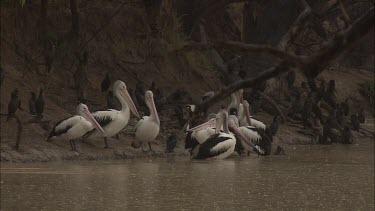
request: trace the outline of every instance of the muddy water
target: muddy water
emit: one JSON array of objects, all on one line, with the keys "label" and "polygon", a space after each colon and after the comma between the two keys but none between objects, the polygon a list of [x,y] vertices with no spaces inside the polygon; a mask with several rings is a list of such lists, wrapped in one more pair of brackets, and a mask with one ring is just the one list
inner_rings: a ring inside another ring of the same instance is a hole
[{"label": "muddy water", "polygon": [[40,164],[2,164],[1,171],[1,210],[167,210],[374,210],[374,144],[372,140],[367,142],[349,146],[342,145],[320,146],[297,145],[287,148],[287,156],[258,157],[254,155],[242,159],[237,157],[221,161],[207,162],[194,162],[184,158],[171,157],[146,160],[114,161],[71,162]]}]

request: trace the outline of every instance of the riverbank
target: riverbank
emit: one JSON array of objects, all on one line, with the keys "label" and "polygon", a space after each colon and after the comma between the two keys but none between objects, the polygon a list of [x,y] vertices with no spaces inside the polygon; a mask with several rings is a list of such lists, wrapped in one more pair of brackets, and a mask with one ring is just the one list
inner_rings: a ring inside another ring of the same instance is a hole
[{"label": "riverbank", "polygon": [[[4,125],[2,129],[1,152],[1,162],[42,162],[72,160],[101,160],[124,159],[129,159],[151,157],[184,156],[188,157],[188,153],[184,148],[184,143],[185,135],[182,130],[178,130],[170,126],[177,123],[167,119],[170,115],[161,113],[161,122],[167,123],[162,126],[162,131],[152,145],[154,152],[144,152],[140,149],[135,149],[130,146],[134,138],[132,134],[133,127],[130,125],[135,125],[135,120],[131,119],[128,126],[124,129],[120,135],[120,140],[111,137],[108,141],[110,147],[106,150],[102,139],[89,140],[88,143],[83,143],[77,140],[78,152],[71,151],[69,141],[62,141],[46,142],[43,137],[47,137],[47,131],[43,134],[39,134],[35,127],[39,127],[39,125],[32,125],[24,127],[24,136],[19,150],[14,149],[15,140],[14,139],[15,135],[6,130],[16,124],[15,120]],[[273,143],[273,152],[279,144],[285,151],[287,155],[294,151],[296,145],[314,145],[316,144],[311,136],[305,134],[305,130],[300,125],[287,123],[288,124],[281,125]],[[176,148],[173,153],[165,154],[167,137],[173,132],[178,136],[178,143]],[[360,145],[365,142],[373,142],[375,138],[370,135],[359,132],[353,131],[353,135],[356,140],[354,145]],[[365,124],[360,126],[373,132],[374,126],[374,119],[368,117]],[[262,113],[257,116],[268,125],[272,120],[272,116]]]}]

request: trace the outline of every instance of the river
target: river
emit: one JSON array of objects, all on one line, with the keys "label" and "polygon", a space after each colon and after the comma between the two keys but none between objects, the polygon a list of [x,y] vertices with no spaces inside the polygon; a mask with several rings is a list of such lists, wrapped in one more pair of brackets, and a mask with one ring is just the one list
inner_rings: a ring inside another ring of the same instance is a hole
[{"label": "river", "polygon": [[125,160],[117,161],[71,161],[31,164],[21,164],[1,163],[1,210],[374,210],[374,144],[372,140],[353,145],[329,145],[325,146],[311,145],[297,145],[287,146],[287,156],[280,156],[258,157],[253,154],[249,157],[234,157],[219,161],[192,161],[185,157],[175,157]]}]

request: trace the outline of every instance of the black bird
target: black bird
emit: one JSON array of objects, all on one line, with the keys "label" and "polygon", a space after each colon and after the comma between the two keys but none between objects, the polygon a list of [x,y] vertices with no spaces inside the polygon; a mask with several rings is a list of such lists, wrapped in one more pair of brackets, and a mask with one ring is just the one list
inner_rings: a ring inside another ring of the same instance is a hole
[{"label": "black bird", "polygon": [[9,103],[8,104],[8,116],[6,120],[7,123],[9,121],[11,117],[13,117],[17,110],[20,109],[21,109],[21,102],[18,97],[18,89],[15,89],[11,94],[11,98]]},{"label": "black bird", "polygon": [[325,100],[332,108],[336,109],[337,107],[337,98],[335,94],[336,89],[335,88],[335,80],[330,80],[328,84],[327,90],[325,96]]},{"label": "black bird", "polygon": [[329,138],[332,143],[336,143],[340,142],[342,134],[342,131],[341,126],[338,121],[337,118],[336,114],[336,110],[334,110],[329,116],[327,121],[323,129],[323,139],[324,139],[323,143],[328,143],[327,138]]},{"label": "black bird", "polygon": [[360,127],[360,123],[357,115],[356,114],[352,114],[354,115],[351,115],[351,123],[354,130],[359,131]]},{"label": "black bird", "polygon": [[343,109],[341,107],[337,106],[338,108],[336,111],[336,118],[338,122],[340,125],[340,126],[344,126],[345,121]]},{"label": "black bird", "polygon": [[270,137],[271,137],[275,136],[277,132],[281,121],[279,116],[277,114],[275,117],[274,115],[273,121],[270,125],[266,130],[266,134]]},{"label": "black bird", "polygon": [[353,141],[353,136],[351,130],[348,126],[345,126],[343,131],[342,134],[342,143],[345,144],[353,144],[354,140]]},{"label": "black bird", "polygon": [[35,92],[31,92],[31,96],[28,103],[29,103],[29,110],[30,114],[35,115],[36,113],[35,103],[36,101],[36,96]]},{"label": "black bird", "polygon": [[358,118],[360,123],[365,123],[365,119],[364,110],[363,108],[360,108],[360,110],[358,114]]},{"label": "black bird", "polygon": [[277,155],[286,155],[284,149],[280,146],[278,145],[276,150],[274,154]]},{"label": "black bird", "polygon": [[128,91],[132,99],[136,106],[139,106],[138,102],[137,102],[134,90],[131,88],[129,88]]},{"label": "black bird", "polygon": [[348,116],[350,111],[349,100],[350,99],[346,98],[345,101],[340,104],[340,106],[345,116]]},{"label": "black bird", "polygon": [[43,93],[43,89],[40,89],[39,95],[35,102],[35,107],[37,116],[42,117],[43,117],[44,107],[45,105]]},{"label": "black bird", "polygon": [[107,71],[106,75],[101,84],[101,91],[103,92],[107,92],[110,86],[111,82],[110,77],[108,72]]},{"label": "black bird", "polygon": [[138,103],[140,107],[146,107],[145,100],[144,101],[144,96],[146,91],[145,86],[143,82],[139,82],[136,84],[135,91],[135,96]]},{"label": "black bird", "polygon": [[107,96],[107,109],[115,109],[114,95],[112,91],[108,91]]},{"label": "black bird", "polygon": [[295,81],[296,79],[296,75],[295,71],[289,71],[286,76],[286,79],[288,84],[288,88],[289,90],[293,88],[294,86]]},{"label": "black bird", "polygon": [[172,153],[174,150],[177,144],[177,138],[176,134],[172,134],[168,137],[166,149],[166,153]]},{"label": "black bird", "polygon": [[149,90],[153,92],[154,93],[156,93],[157,87],[156,88],[156,83],[153,81],[152,80],[151,87],[150,85]]}]

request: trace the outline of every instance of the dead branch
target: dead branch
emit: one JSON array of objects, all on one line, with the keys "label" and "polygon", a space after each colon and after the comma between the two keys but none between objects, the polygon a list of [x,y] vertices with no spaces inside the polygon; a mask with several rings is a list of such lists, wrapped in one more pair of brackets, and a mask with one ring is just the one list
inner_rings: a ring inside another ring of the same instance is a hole
[{"label": "dead branch", "polygon": [[248,0],[212,0],[207,3],[206,6],[203,7],[195,12],[194,11],[192,16],[196,18],[194,19],[190,33],[191,34],[196,30],[199,25],[199,21],[200,22],[202,17],[206,16],[213,12],[219,10],[217,9],[223,8],[227,5],[232,3],[236,3],[246,1]]},{"label": "dead branch", "polygon": [[374,27],[374,7],[372,7],[367,13],[363,15],[354,22],[350,27],[343,31],[338,33],[332,40],[324,44],[321,49],[315,54],[309,57],[305,57],[304,60],[305,65],[304,72],[307,76],[314,78],[320,74],[329,64],[333,60],[339,56],[343,52],[347,49],[351,47]]},{"label": "dead branch", "polygon": [[285,123],[286,121],[286,120],[285,116],[281,110],[277,105],[272,99],[273,98],[271,98],[262,92],[261,92],[258,90],[257,92],[260,96],[271,104],[275,110],[279,113],[282,118],[282,123]]},{"label": "dead branch", "polygon": [[[16,114],[12,115],[11,117],[16,119],[18,126],[17,131],[17,135],[15,147],[16,150],[19,150],[19,148],[21,140],[21,134],[23,129],[21,120],[20,119]],[[0,113],[0,116],[3,116],[8,117],[8,114]]]},{"label": "dead branch", "polygon": [[279,42],[278,47],[280,49],[285,51],[290,42],[292,42],[299,33],[300,31],[301,33],[302,26],[306,23],[312,12],[310,7],[305,0],[300,0],[301,3],[304,9],[299,15],[296,19],[295,21],[290,27],[287,33],[283,36]]},{"label": "dead branch", "polygon": [[[322,72],[331,62],[365,35],[374,27],[374,8],[371,8],[368,12],[355,21],[351,27],[337,34],[335,38],[323,45],[322,49],[312,56],[306,57],[298,57],[303,65],[299,66],[299,68],[306,76],[314,78]],[[198,105],[194,114],[195,117],[209,108],[209,106],[228,96],[232,93],[240,89],[250,87],[259,82],[267,80],[288,71],[294,66],[285,61],[281,61],[279,64],[264,71],[257,76],[234,83],[216,93],[213,97]]]},{"label": "dead branch", "polygon": [[342,0],[339,0],[340,9],[345,20],[346,27],[347,26],[351,24],[351,19]]},{"label": "dead branch", "polygon": [[216,49],[228,49],[236,51],[241,51],[252,52],[269,56],[273,56],[277,58],[285,61],[291,64],[296,67],[301,65],[301,57],[289,54],[284,51],[278,49],[268,45],[247,44],[242,42],[234,41],[218,41],[210,44],[206,44],[193,42],[183,46],[183,47],[174,50],[174,52],[178,52],[194,50],[208,50],[213,48]]}]

